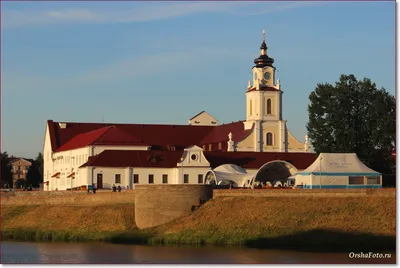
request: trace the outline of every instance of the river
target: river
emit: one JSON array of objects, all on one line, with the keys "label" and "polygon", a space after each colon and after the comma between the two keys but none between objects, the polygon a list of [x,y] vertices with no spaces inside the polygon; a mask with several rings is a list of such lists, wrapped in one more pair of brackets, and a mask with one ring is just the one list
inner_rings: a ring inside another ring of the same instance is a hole
[{"label": "river", "polygon": [[122,245],[99,243],[52,243],[12,242],[6,241],[1,243],[1,262],[5,264],[15,263],[26,264],[144,264],[356,264],[383,263],[387,264],[394,263],[396,258],[395,253],[391,253],[391,258],[387,259],[365,258],[362,259],[350,258],[348,253],[314,253],[290,251],[267,250],[263,250],[244,248],[234,248],[202,247],[198,248],[190,247],[162,246]]}]

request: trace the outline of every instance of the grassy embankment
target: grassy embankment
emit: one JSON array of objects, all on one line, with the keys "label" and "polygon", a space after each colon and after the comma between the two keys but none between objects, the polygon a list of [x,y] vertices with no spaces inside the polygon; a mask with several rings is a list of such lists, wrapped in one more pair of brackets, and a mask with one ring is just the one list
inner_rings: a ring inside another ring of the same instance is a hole
[{"label": "grassy embankment", "polygon": [[219,197],[212,200],[190,215],[164,225],[144,230],[138,230],[134,222],[134,206],[130,204],[92,205],[83,206],[61,205],[3,206],[1,211],[3,230],[3,239],[39,241],[102,241],[114,243],[153,244],[193,244],[242,245],[251,247],[296,249],[318,251],[395,250],[396,218],[395,197],[377,196],[363,197]]}]

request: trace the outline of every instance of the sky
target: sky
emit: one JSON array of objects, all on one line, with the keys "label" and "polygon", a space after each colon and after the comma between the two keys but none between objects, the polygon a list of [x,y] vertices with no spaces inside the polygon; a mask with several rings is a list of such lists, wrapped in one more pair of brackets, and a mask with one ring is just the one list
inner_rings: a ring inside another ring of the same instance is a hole
[{"label": "sky", "polygon": [[359,78],[368,77],[391,93],[395,94],[395,2],[210,2],[52,2],[7,2],[1,1],[1,150],[20,157],[34,157],[42,151],[47,120],[74,122],[144,123],[155,124],[188,124],[188,119],[205,109],[223,124],[245,119],[245,93],[254,59],[259,56],[263,29],[265,29],[269,56],[273,58],[283,92],[283,117],[289,129],[298,140],[304,141],[308,116],[309,95],[319,83],[334,83],[343,74],[354,74]]}]

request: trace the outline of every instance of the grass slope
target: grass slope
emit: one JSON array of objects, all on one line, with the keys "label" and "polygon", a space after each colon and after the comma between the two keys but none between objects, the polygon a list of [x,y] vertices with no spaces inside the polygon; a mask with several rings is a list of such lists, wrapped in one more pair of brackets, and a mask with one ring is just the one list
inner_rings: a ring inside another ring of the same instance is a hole
[{"label": "grass slope", "polygon": [[348,250],[391,250],[395,249],[396,219],[395,197],[370,196],[366,197],[340,197],[336,198],[312,197],[218,197],[208,202],[190,215],[161,226],[139,231],[134,224],[134,206],[125,204],[82,206],[60,205],[18,206],[3,206],[1,212],[3,228],[3,239],[62,241],[78,241],[97,240],[118,243],[207,244],[236,244],[264,248],[285,248],[317,251]]}]

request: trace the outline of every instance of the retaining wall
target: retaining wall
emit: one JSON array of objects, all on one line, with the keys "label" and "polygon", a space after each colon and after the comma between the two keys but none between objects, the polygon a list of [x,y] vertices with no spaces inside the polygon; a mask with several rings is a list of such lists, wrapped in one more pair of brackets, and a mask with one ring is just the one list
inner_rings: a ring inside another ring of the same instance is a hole
[{"label": "retaining wall", "polygon": [[367,197],[372,195],[377,196],[385,196],[390,197],[396,195],[396,188],[385,189],[381,188],[379,189],[222,189],[214,190],[213,197],[226,196],[248,196],[271,197],[281,197],[285,196],[300,197],[308,197],[312,196],[325,197],[344,197],[361,196]]},{"label": "retaining wall", "polygon": [[135,188],[135,219],[137,227],[141,229],[160,225],[171,221],[175,219],[191,213],[193,209],[199,206],[213,197],[213,191],[211,185],[137,185]]},{"label": "retaining wall", "polygon": [[29,192],[1,193],[1,205],[39,205],[48,204],[54,205],[59,204],[82,205],[110,204],[121,203],[134,203],[135,199],[135,191],[119,192],[97,192],[96,194],[84,192],[64,192],[60,191],[48,192],[41,192]]}]

